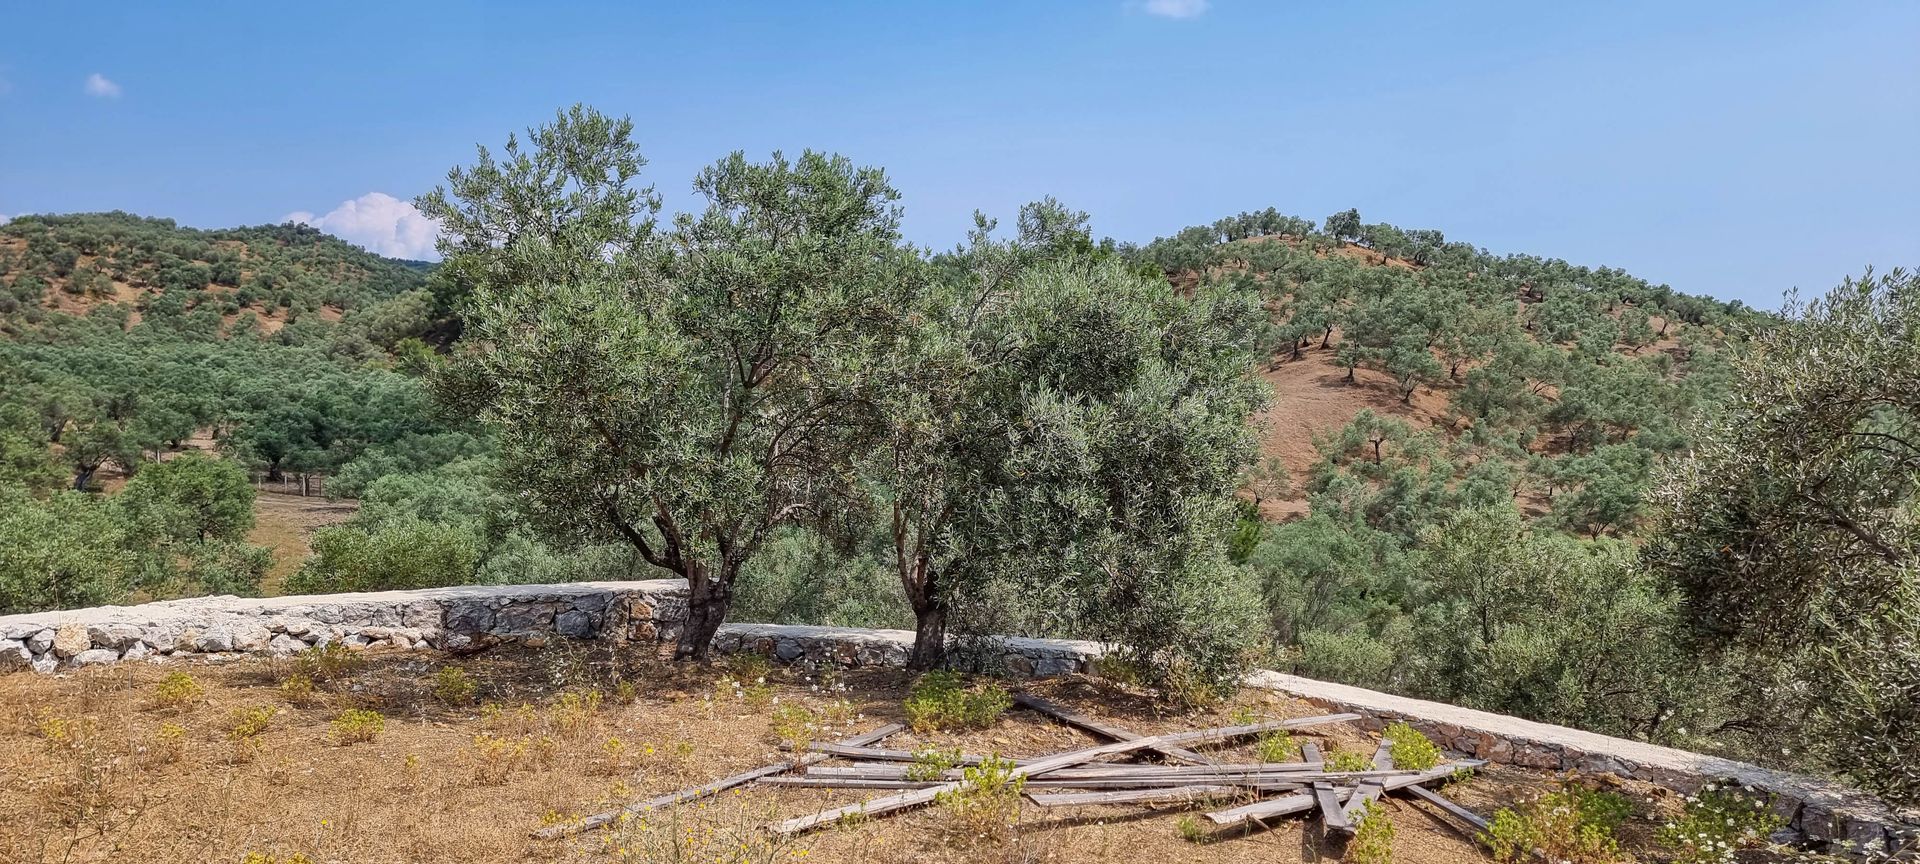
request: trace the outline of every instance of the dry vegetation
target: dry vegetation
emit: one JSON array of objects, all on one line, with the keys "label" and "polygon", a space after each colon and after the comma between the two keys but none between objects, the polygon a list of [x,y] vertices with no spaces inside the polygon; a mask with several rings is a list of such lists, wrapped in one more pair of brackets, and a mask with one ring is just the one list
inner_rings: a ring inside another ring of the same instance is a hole
[{"label": "dry vegetation", "polygon": [[[1089,807],[1045,810],[1025,805],[1011,830],[988,830],[955,807],[943,806],[828,829],[790,842],[769,840],[758,825],[862,799],[850,790],[749,788],[565,841],[531,840],[532,830],[779,760],[781,738],[837,738],[901,720],[908,681],[902,673],[666,665],[593,649],[563,647],[459,659],[408,654],[318,654],[290,661],[248,660],[225,665],[125,664],[56,677],[16,675],[0,679],[0,842],[0,861],[480,861],[1308,861],[1335,855],[1306,820],[1282,819],[1274,831],[1213,837],[1197,831],[1191,808]],[[1172,715],[1099,681],[1039,683],[1036,693],[1147,734],[1262,716],[1279,718],[1323,713],[1304,704],[1257,692],[1200,715]],[[901,732],[885,746],[1034,754],[1091,745],[1094,739],[1036,714],[1014,709],[982,732]],[[1383,808],[1393,823],[1392,855],[1401,862],[1485,861],[1478,848],[1416,805],[1394,799]],[[1497,768],[1448,791],[1457,801],[1484,813],[1552,786],[1546,775]],[[1330,726],[1299,733],[1333,749],[1371,752],[1373,738],[1353,727]],[[1635,803],[1649,811],[1673,806],[1636,788]],[[1251,759],[1259,743],[1248,741],[1239,752]],[[1626,832],[1630,846],[1651,827]]]}]

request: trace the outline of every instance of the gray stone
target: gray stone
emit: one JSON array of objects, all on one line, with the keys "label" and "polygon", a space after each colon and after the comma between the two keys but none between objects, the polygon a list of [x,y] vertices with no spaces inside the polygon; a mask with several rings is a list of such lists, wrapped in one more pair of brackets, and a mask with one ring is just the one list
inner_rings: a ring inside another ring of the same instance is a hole
[{"label": "gray stone", "polygon": [[471,634],[488,632],[492,630],[494,622],[494,612],[482,603],[461,603],[453,606],[447,613],[445,619],[445,627],[453,632]]},{"label": "gray stone", "polygon": [[51,649],[55,636],[55,630],[48,628],[42,628],[26,639],[26,644],[30,651],[36,654],[46,653]]},{"label": "gray stone", "polygon": [[91,644],[98,647],[123,649],[141,638],[142,632],[140,628],[129,623],[117,622],[109,622],[89,625],[87,631]]},{"label": "gray stone", "polygon": [[370,640],[363,636],[356,633],[347,635],[338,640],[350,648],[365,648],[370,644]]},{"label": "gray stone", "polygon": [[183,634],[179,643],[182,650],[204,653],[220,653],[232,651],[234,646],[233,635],[227,628],[217,626],[202,631],[188,630]]},{"label": "gray stone", "polygon": [[23,670],[31,667],[33,655],[23,642],[14,639],[0,640],[0,674]]},{"label": "gray stone", "polygon": [[53,654],[62,659],[68,659],[91,648],[92,642],[86,628],[77,624],[66,624],[57,629],[52,645]]},{"label": "gray stone", "polygon": [[802,656],[804,652],[799,642],[791,639],[784,639],[776,642],[773,651],[774,656],[785,662],[791,662]]},{"label": "gray stone", "polygon": [[84,651],[71,658],[71,664],[76,667],[82,667],[103,664],[112,663],[120,659],[119,652],[109,648],[101,648]]},{"label": "gray stone", "polygon": [[586,612],[575,609],[558,614],[553,621],[556,633],[570,638],[581,639],[592,638],[595,629],[592,617]]},{"label": "gray stone", "polygon": [[245,622],[234,625],[232,629],[232,650],[255,653],[266,651],[273,635],[269,629],[257,623]]},{"label": "gray stone", "polygon": [[286,634],[277,634],[267,644],[267,651],[272,654],[281,656],[293,654],[305,651],[309,646],[302,640]]},{"label": "gray stone", "polygon": [[121,659],[125,661],[137,661],[148,657],[152,654],[152,650],[144,641],[135,640],[122,652]]},{"label": "gray stone", "polygon": [[58,666],[58,659],[53,653],[49,652],[38,656],[31,662],[34,672],[42,674],[52,674]]}]

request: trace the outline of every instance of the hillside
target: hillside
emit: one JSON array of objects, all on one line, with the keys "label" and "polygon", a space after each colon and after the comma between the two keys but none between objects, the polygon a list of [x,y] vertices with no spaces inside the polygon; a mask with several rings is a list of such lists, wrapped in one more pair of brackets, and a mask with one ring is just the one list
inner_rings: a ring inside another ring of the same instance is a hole
[{"label": "hillside", "polygon": [[0,227],[0,326],[12,330],[40,323],[51,313],[85,316],[104,309],[133,327],[149,316],[192,320],[216,313],[224,333],[246,315],[262,333],[273,333],[305,315],[333,324],[348,314],[426,287],[426,275],[416,264],[381,258],[310,227],[292,224],[206,231],[178,226],[172,220],[143,218],[117,211],[112,213],[20,217]]}]

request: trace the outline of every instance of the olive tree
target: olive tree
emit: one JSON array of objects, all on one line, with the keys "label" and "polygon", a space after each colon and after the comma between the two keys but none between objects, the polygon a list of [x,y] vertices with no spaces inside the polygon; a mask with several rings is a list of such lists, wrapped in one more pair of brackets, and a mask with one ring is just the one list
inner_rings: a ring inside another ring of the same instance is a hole
[{"label": "olive tree", "polygon": [[643,162],[631,138],[631,123],[577,107],[532,134],[530,152],[511,139],[501,162],[482,150],[476,166],[449,174],[449,186],[421,198],[421,208],[446,226],[441,248],[456,276],[472,285],[463,348],[440,384],[443,395],[471,404],[498,432],[503,475],[511,488],[525,489],[531,516],[563,535],[624,540],[651,565],[687,579],[691,609],[675,655],[703,660],[734,596],[737,576],[780,526],[836,506],[853,489],[852,457],[869,443],[869,407],[884,376],[878,361],[894,348],[919,278],[918,262],[898,242],[896,195],[881,172],[816,152],[754,164],[737,152],[701,172],[693,187],[708,203],[703,213],[677,216],[670,231],[656,231],[657,197],[633,183]]}]

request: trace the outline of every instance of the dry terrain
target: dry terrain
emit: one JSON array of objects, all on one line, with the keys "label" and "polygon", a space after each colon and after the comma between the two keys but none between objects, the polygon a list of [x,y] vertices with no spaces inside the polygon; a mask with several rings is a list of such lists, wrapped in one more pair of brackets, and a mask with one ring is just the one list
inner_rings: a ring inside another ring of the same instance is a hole
[{"label": "dry terrain", "polygon": [[[1340,854],[1305,819],[1283,818],[1270,830],[1182,840],[1192,807],[1095,806],[1045,810],[1026,804],[1010,839],[984,839],[965,830],[945,805],[838,826],[786,843],[769,841],[758,825],[862,799],[854,791],[752,787],[570,840],[536,841],[531,831],[779,760],[775,718],[802,705],[833,726],[818,737],[838,738],[900,720],[908,679],[901,673],[669,665],[602,648],[555,646],[543,650],[501,649],[464,659],[422,654],[362,654],[349,664],[253,659],[223,664],[124,664],[57,676],[15,674],[0,681],[0,862],[83,861],[201,862],[324,861],[1058,861],[1315,861]],[[1073,679],[1033,685],[1034,693],[1146,734],[1220,725],[1252,715],[1280,718],[1325,713],[1273,694],[1248,692],[1229,705],[1194,715],[1171,714],[1103,681]],[[961,735],[900,733],[885,746],[910,750],[928,744],[1033,756],[1099,742],[1034,712],[1015,709],[984,731]],[[1396,831],[1392,851],[1400,864],[1482,861],[1483,853],[1422,806],[1396,799],[1386,807]],[[1548,775],[1497,767],[1448,789],[1456,801],[1483,814],[1552,786]],[[1374,737],[1343,723],[1306,730],[1323,747],[1372,752]],[[1670,797],[1636,786],[1632,799],[1644,818],[1673,807]],[[1644,841],[1647,828],[1639,818],[1628,829],[1629,844]],[[472,683],[470,702],[448,681]]]}]

